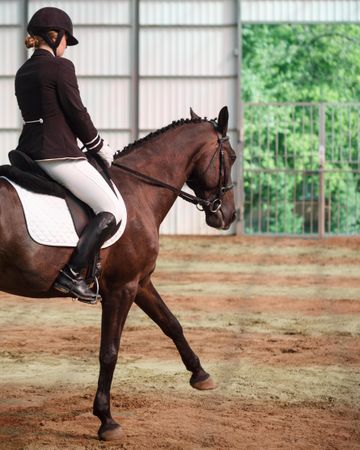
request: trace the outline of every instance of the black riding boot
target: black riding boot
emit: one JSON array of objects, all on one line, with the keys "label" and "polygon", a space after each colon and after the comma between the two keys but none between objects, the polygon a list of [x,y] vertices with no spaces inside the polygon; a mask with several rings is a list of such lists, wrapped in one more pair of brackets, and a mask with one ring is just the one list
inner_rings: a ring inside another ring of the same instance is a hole
[{"label": "black riding boot", "polygon": [[80,238],[77,246],[69,262],[60,272],[54,284],[54,288],[61,292],[68,294],[86,303],[95,304],[100,298],[89,288],[81,274],[81,272],[95,256],[96,252],[99,251],[104,242],[110,237],[116,226],[116,221],[114,215],[106,212],[102,212],[95,216],[86,226]]}]

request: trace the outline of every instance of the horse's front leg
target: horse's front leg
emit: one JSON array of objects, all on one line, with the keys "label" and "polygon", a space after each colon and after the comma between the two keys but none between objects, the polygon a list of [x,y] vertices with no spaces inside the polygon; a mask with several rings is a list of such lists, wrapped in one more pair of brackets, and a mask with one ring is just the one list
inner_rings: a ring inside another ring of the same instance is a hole
[{"label": "horse's front leg", "polygon": [[192,387],[201,390],[215,389],[216,385],[213,381],[208,373],[202,368],[198,356],[193,352],[184,335],[183,330],[178,320],[168,308],[151,282],[150,280],[144,287],[140,287],[135,298],[135,303],[160,327],[164,334],[172,339],[179,352],[186,369],[192,372],[190,383]]},{"label": "horse's front leg", "polygon": [[113,288],[105,291],[103,295],[102,308],[101,340],[99,357],[100,363],[100,370],[97,393],[94,400],[93,413],[101,420],[101,425],[98,431],[99,438],[103,440],[120,440],[123,436],[123,431],[119,424],[112,418],[110,410],[110,392],[113,375],[117,360],[121,335],[129,310],[133,302],[135,295],[137,286],[126,286],[117,291]]}]

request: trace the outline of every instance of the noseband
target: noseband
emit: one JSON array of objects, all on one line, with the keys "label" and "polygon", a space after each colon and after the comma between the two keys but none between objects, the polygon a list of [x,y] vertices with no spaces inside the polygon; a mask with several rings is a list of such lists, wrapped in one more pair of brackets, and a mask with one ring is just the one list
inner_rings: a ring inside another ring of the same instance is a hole
[{"label": "noseband", "polygon": [[208,208],[210,212],[215,213],[219,211],[222,205],[222,200],[226,192],[233,189],[233,184],[225,185],[226,181],[226,170],[224,162],[224,154],[223,143],[229,140],[229,136],[220,137],[217,128],[215,121],[210,121],[214,127],[218,137],[217,143],[218,144],[213,156],[208,167],[204,173],[205,174],[209,168],[214,157],[219,151],[219,177],[216,195],[213,200],[209,200],[201,198],[174,187],[166,183],[144,174],[114,161],[112,165],[117,167],[124,171],[145,182],[154,186],[165,188],[173,192],[178,196],[186,201],[196,205],[197,209],[202,211],[206,208]]}]

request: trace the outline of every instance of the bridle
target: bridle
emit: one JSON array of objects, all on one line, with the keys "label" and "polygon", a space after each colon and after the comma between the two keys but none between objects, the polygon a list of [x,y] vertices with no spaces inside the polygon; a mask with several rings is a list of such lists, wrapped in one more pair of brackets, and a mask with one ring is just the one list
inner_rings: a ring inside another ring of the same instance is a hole
[{"label": "bridle", "polygon": [[223,146],[224,142],[229,140],[229,136],[220,136],[217,130],[217,125],[215,121],[210,121],[214,127],[218,136],[217,147],[207,169],[204,174],[209,170],[211,164],[217,153],[219,153],[219,171],[218,184],[216,190],[216,195],[214,199],[209,200],[196,196],[174,187],[164,182],[137,171],[129,167],[114,161],[112,165],[128,173],[138,179],[151,185],[167,189],[173,192],[178,196],[186,201],[196,205],[197,209],[202,210],[208,208],[210,212],[214,213],[218,212],[222,205],[222,200],[226,192],[233,189],[233,184],[225,185],[227,177],[224,156],[225,152]]},{"label": "bridle", "polygon": [[[226,173],[226,168],[224,160],[224,156],[225,152],[223,148],[223,143],[229,141],[229,136],[220,136],[217,128],[217,124],[215,120],[210,121],[214,127],[218,137],[217,141],[218,145],[211,159],[207,168],[203,173],[204,176],[210,168],[215,157],[218,152],[219,156],[219,172],[218,183],[216,191],[216,196],[210,203],[209,209],[211,213],[216,213],[221,208],[222,204],[222,199],[227,191],[233,189],[233,184],[226,185],[227,174]],[[196,206],[199,210],[203,211],[203,206],[198,204]],[[187,180],[188,184],[193,180]]]}]

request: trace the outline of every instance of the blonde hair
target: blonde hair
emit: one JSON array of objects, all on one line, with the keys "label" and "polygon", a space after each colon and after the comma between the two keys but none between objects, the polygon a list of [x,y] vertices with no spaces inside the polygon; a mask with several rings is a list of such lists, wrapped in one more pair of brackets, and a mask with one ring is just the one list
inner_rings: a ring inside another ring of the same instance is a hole
[{"label": "blonde hair", "polygon": [[[25,46],[28,48],[33,48],[31,47],[39,48],[41,44],[46,44],[45,40],[42,37],[34,35],[34,36],[28,35],[25,39]],[[50,38],[55,41],[57,37],[58,33],[59,32],[54,31],[50,31],[47,33]]]}]

